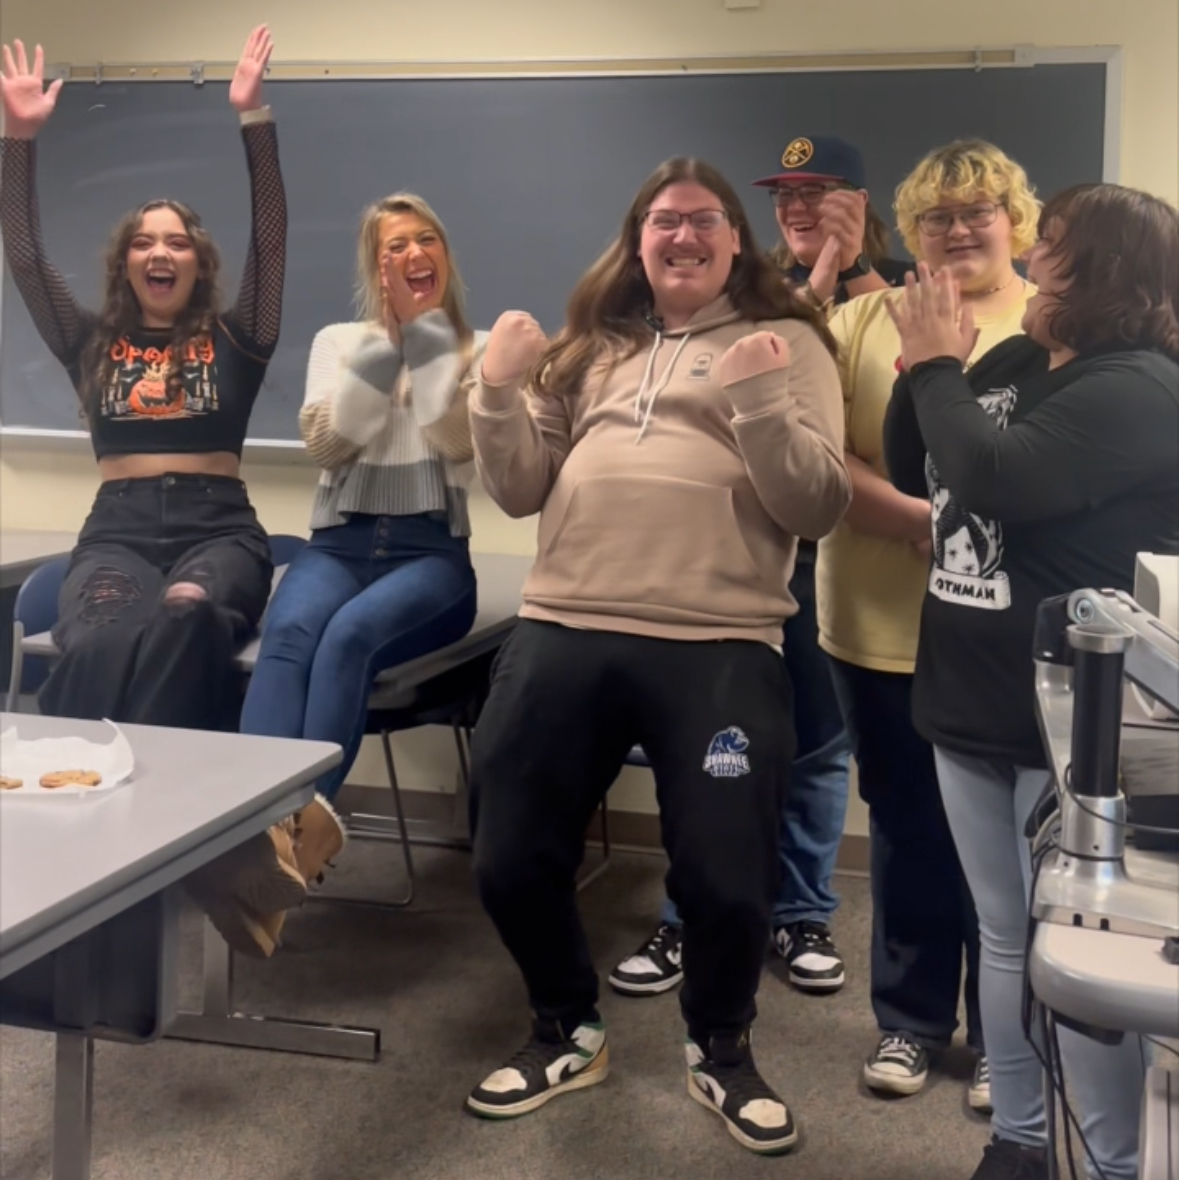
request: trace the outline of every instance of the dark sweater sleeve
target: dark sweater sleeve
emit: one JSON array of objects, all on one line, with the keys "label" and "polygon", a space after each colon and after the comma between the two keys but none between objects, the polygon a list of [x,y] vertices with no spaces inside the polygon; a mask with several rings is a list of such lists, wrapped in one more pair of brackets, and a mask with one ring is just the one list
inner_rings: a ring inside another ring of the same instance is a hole
[{"label": "dark sweater sleeve", "polygon": [[885,463],[889,479],[898,490],[910,496],[928,498],[928,486],[925,473],[926,449],[913,402],[908,375],[903,373],[896,382],[885,416],[883,438]]},{"label": "dark sweater sleeve", "polygon": [[1093,362],[1074,360],[1075,378],[1062,373],[1059,388],[1017,422],[1002,430],[978,402],[957,361],[941,358],[915,366],[910,376],[913,402],[922,437],[943,482],[968,512],[1010,523],[1042,521],[1090,509],[1139,487],[1175,461],[1179,434],[1179,396],[1156,374],[1147,371],[1132,353]]},{"label": "dark sweater sleeve", "polygon": [[251,186],[252,220],[250,240],[236,305],[226,318],[226,326],[236,343],[246,351],[268,360],[275,349],[280,333],[285,267],[288,217],[285,189],[279,162],[276,127],[272,121],[248,124],[242,128]]},{"label": "dark sweater sleeve", "polygon": [[78,304],[62,275],[48,260],[41,237],[38,202],[35,188],[36,146],[33,140],[6,137],[0,143],[0,231],[3,235],[5,255],[17,287],[39,333],[52,353],[62,364],[69,366],[78,359],[95,319]]}]

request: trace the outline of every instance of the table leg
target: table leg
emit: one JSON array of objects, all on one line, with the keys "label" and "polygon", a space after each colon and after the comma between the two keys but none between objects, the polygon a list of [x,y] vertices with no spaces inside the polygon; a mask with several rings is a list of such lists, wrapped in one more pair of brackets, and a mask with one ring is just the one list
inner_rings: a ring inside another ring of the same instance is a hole
[{"label": "table leg", "polygon": [[377,1061],[380,1049],[380,1030],[250,1015],[233,1011],[233,963],[229,947],[206,920],[204,931],[203,995],[201,1012],[179,1012],[166,1033],[169,1038],[200,1042],[364,1061]]},{"label": "table leg", "polygon": [[54,1116],[52,1156],[52,1180],[89,1180],[90,1170],[93,1086],[94,1041],[83,1034],[61,1032],[56,1035]]}]

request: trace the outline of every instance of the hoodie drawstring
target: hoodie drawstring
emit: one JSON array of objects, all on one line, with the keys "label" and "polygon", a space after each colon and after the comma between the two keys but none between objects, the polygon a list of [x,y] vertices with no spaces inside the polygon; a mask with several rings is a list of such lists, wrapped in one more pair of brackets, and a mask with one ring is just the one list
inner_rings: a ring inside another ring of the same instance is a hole
[{"label": "hoodie drawstring", "polygon": [[[649,389],[653,375],[656,358],[663,339],[663,333],[657,330],[655,339],[635,402],[635,420],[640,427],[636,440],[636,445],[641,442],[646,432],[652,413],[656,399],[669,383],[677,360],[692,335],[688,332],[681,338],[658,384]],[[644,396],[649,395],[644,408]]]}]

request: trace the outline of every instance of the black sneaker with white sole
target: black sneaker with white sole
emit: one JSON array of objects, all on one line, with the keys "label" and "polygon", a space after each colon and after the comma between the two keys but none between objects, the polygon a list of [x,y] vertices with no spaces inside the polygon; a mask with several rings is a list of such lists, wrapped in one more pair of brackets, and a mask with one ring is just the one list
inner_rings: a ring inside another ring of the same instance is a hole
[{"label": "black sneaker with white sole", "polygon": [[804,920],[774,928],[774,943],[778,952],[787,962],[790,982],[801,991],[824,993],[838,991],[845,984],[845,970],[842,958],[834,943],[829,928],[821,922]]},{"label": "black sneaker with white sole", "polygon": [[871,1090],[901,1095],[911,1095],[921,1091],[928,1077],[929,1067],[929,1053],[925,1048],[905,1036],[897,1034],[884,1034],[864,1066],[863,1075],[865,1083]]},{"label": "black sneaker with white sole", "polygon": [[677,986],[683,980],[682,953],[682,929],[663,923],[653,935],[632,955],[620,962],[608,976],[608,982],[615,991],[623,995],[642,996],[664,993]]},{"label": "black sneaker with white sole", "polygon": [[772,1155],[785,1153],[797,1142],[798,1133],[789,1109],[760,1076],[752,1057],[749,1029],[739,1034],[715,1035],[708,1039],[708,1049],[689,1037],[685,1049],[688,1068],[688,1086],[690,1097],[723,1118],[731,1135],[746,1148],[759,1154]]},{"label": "black sneaker with white sole", "polygon": [[603,1026],[600,1022],[583,1022],[574,1027],[568,1035],[555,1021],[534,1020],[533,1035],[524,1047],[473,1090],[466,1100],[466,1107],[473,1114],[488,1118],[512,1118],[531,1112],[561,1093],[594,1085],[605,1080],[609,1072],[608,1054]]}]

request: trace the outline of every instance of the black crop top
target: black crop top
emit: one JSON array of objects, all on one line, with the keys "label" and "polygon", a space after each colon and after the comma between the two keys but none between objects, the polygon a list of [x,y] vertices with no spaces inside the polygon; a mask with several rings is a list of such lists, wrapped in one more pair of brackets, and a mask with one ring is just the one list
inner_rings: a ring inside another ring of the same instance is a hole
[{"label": "black crop top", "polygon": [[[252,231],[238,298],[233,308],[218,319],[212,334],[190,342],[179,365],[180,388],[167,383],[172,362],[169,330],[138,329],[116,341],[111,350],[112,376],[104,390],[85,398],[96,457],[151,453],[241,453],[251,411],[279,336],[284,276],[287,212],[274,124],[266,120],[242,127],[251,184]],[[40,334],[79,392],[83,383],[82,362],[87,345],[98,325],[98,316],[78,306],[63,277],[47,259],[42,245],[35,185],[35,144],[30,140],[4,138],[0,182],[0,221],[9,267]]]}]

